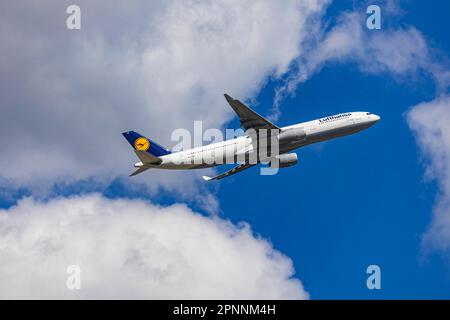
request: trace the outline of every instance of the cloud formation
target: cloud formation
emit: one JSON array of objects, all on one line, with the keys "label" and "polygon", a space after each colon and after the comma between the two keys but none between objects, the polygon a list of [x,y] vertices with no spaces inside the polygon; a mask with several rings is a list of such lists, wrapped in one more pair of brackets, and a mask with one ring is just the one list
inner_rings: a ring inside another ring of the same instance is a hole
[{"label": "cloud formation", "polygon": [[[66,29],[66,8],[73,2],[44,0],[37,3],[20,0],[3,4],[0,16],[0,79],[1,111],[0,142],[4,156],[0,158],[0,193],[14,198],[22,188],[31,188],[33,196],[44,194],[57,183],[66,195],[71,184],[84,181],[82,191],[96,190],[129,173],[136,159],[119,132],[134,129],[169,147],[174,144],[169,141],[171,130],[182,127],[190,129],[194,120],[203,120],[204,127],[220,127],[234,115],[222,96],[225,91],[241,99],[253,98],[270,77],[281,77],[301,50],[301,44],[310,34],[310,22],[321,16],[329,1],[324,0],[248,1],[231,0],[223,1],[109,1],[107,6],[96,1],[80,0],[82,19],[80,32]],[[112,201],[95,196],[41,202],[28,199],[1,213],[0,236],[0,296],[10,298],[95,298],[307,298],[299,280],[291,279],[293,272],[292,262],[278,252],[266,241],[253,235],[248,226],[239,227],[218,218],[205,218],[180,205],[164,208],[149,204],[124,200]],[[202,192],[195,180],[197,172],[152,172],[126,182],[127,190],[156,191],[160,188],[179,193],[210,211],[218,211],[218,201],[207,192]],[[82,291],[68,291],[65,286],[67,265],[78,264],[82,267]]]},{"label": "cloud formation", "polygon": [[426,250],[433,250],[435,249],[450,253],[450,124],[448,120],[450,117],[450,95],[443,95],[430,102],[425,102],[413,107],[407,114],[407,121],[416,138],[417,143],[421,151],[426,169],[426,178],[437,181],[439,187],[439,191],[433,211],[433,217],[428,229],[423,238],[423,243]]},{"label": "cloud formation", "polygon": [[[365,21],[367,17],[363,8],[355,11],[344,12],[338,16],[330,29],[324,21],[310,40],[309,44],[296,59],[291,71],[283,84],[277,90],[274,102],[274,114],[279,116],[279,106],[283,99],[288,95],[294,94],[298,86],[305,82],[327,65],[335,63],[350,63],[356,65],[363,73],[372,74],[383,74],[388,75],[399,81],[410,81],[421,75],[429,76],[436,82],[438,92],[444,91],[450,85],[450,72],[441,61],[446,59],[440,53],[429,45],[421,32],[412,26],[393,27],[384,25],[381,30],[367,30]],[[388,1],[382,14],[395,15],[400,10],[396,1]]]},{"label": "cloud formation", "polygon": [[[14,1],[3,4],[0,22],[0,87],[2,99],[1,110],[0,142],[3,153],[9,156],[0,158],[0,176],[22,185],[41,185],[46,182],[78,180],[92,178],[108,183],[112,178],[129,173],[131,165],[136,159],[119,133],[126,130],[134,129],[169,147],[176,143],[169,141],[172,130],[179,128],[191,128],[194,120],[203,120],[204,127],[220,127],[234,115],[221,94],[227,92],[243,99],[253,97],[270,76],[277,77],[286,72],[290,63],[299,53],[299,46],[308,34],[308,22],[322,12],[328,2],[321,0],[253,1],[135,1],[131,3],[120,1],[109,1],[107,6],[96,2],[84,0],[76,2],[81,8],[81,31],[71,31],[65,28],[66,9],[70,2],[45,0],[35,4],[28,1]],[[192,185],[193,174],[173,172],[158,175],[153,170],[151,187],[175,188],[189,190],[185,185]],[[138,176],[135,180],[146,184],[146,179]]]},{"label": "cloud formation", "polygon": [[[0,212],[0,299],[19,298],[100,299],[111,298],[144,299],[305,299],[309,296],[304,290],[300,281],[293,277],[294,271],[291,260],[273,248],[269,242],[258,236],[254,235],[247,224],[234,225],[228,221],[198,214],[181,204],[163,207],[142,201],[112,200],[93,194],[80,197],[54,199],[47,203],[37,202],[30,198],[23,199],[14,207]],[[81,269],[81,290],[68,290],[66,286],[68,276],[66,272],[68,265],[78,265]]]}]

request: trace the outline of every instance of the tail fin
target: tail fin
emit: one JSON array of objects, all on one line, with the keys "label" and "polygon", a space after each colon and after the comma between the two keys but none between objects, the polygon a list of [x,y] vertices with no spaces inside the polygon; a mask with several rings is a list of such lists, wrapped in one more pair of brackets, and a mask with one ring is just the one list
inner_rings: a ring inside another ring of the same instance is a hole
[{"label": "tail fin", "polygon": [[167,149],[153,141],[145,137],[134,131],[123,132],[122,134],[130,144],[135,150],[145,151],[149,152],[152,156],[158,157],[172,153]]}]

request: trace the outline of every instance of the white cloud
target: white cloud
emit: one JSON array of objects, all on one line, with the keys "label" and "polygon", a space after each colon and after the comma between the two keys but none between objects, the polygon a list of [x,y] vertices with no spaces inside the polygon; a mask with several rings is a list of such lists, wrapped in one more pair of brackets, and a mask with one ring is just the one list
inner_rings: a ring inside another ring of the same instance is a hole
[{"label": "white cloud", "polygon": [[318,46],[310,62],[310,66],[314,69],[329,61],[336,61],[343,60],[345,61],[356,62],[363,71],[376,73],[383,72],[389,72],[393,74],[402,74],[415,71],[422,63],[427,60],[427,49],[425,41],[419,31],[412,27],[404,29],[372,31],[365,29],[364,21],[365,17],[357,13],[353,12],[343,14],[340,18],[338,24],[328,33],[323,41]]},{"label": "white cloud", "polygon": [[423,239],[424,249],[431,250],[437,249],[445,252],[449,252],[450,246],[450,124],[448,120],[450,117],[450,95],[444,95],[430,102],[425,102],[413,107],[407,114],[408,123],[411,129],[414,133],[419,147],[422,153],[424,162],[426,166],[426,178],[437,180],[439,187],[439,191],[433,211],[433,218]]},{"label": "white cloud", "polygon": [[[92,1],[78,1],[82,14],[81,31],[70,31],[65,28],[66,9],[70,1],[14,1],[3,5],[0,23],[0,87],[2,99],[1,110],[0,142],[4,156],[0,158],[0,176],[17,182],[21,185],[40,185],[58,180],[67,182],[94,177],[101,182],[108,183],[112,178],[129,173],[135,157],[119,133],[133,128],[170,147],[169,137],[172,130],[180,127],[191,128],[193,120],[204,120],[204,126],[221,127],[233,114],[222,95],[225,91],[243,99],[252,97],[270,76],[278,76],[285,73],[290,63],[299,53],[299,45],[308,34],[307,22],[322,11],[327,1],[320,0],[258,1],[221,0],[217,1],[109,1],[108,6]],[[181,192],[187,192],[195,175],[176,172],[156,175],[154,171],[134,180],[156,187],[174,188]]]},{"label": "white cloud", "polygon": [[[312,76],[326,66],[333,63],[354,63],[363,73],[374,74],[386,74],[400,81],[410,81],[420,74],[426,74],[434,79],[440,92],[444,91],[450,83],[450,73],[442,61],[436,62],[438,54],[434,49],[430,47],[422,33],[413,26],[394,28],[384,25],[381,30],[367,30],[365,22],[366,16],[364,11],[361,7],[358,11],[344,12],[337,17],[334,25],[329,31],[324,24],[321,31],[316,32],[309,45],[297,58],[297,62],[285,83],[278,88],[274,103],[274,114],[279,116],[279,106],[285,96],[294,94],[298,86],[306,81]],[[391,10],[399,10],[396,1],[388,1],[387,6]],[[394,14],[392,11],[387,14]]]},{"label": "white cloud", "polygon": [[[136,159],[119,132],[131,129],[139,131],[164,145],[171,146],[169,139],[172,130],[181,127],[191,128],[193,120],[204,120],[204,126],[220,127],[234,115],[222,96],[225,91],[241,99],[252,98],[270,77],[281,77],[302,49],[301,44],[310,34],[309,23],[321,15],[328,2],[324,0],[249,1],[229,0],[207,1],[109,1],[107,6],[96,1],[78,0],[82,13],[81,31],[70,31],[65,28],[66,8],[73,2],[44,0],[38,2],[20,1],[3,3],[0,24],[0,93],[1,97],[0,142],[4,156],[0,157],[1,195],[18,195],[10,190],[30,187],[34,196],[48,193],[54,184],[68,185],[84,180],[92,188],[99,190],[116,178],[128,174]],[[240,228],[218,218],[205,218],[180,205],[164,208],[141,202],[122,200],[113,201],[94,196],[52,200],[46,204],[23,199],[18,206],[1,213],[0,236],[0,296],[5,297],[106,298],[110,297],[181,298],[307,298],[300,281],[291,278],[293,271],[292,262],[271,247],[267,241],[253,235],[247,226]],[[127,182],[127,189],[139,191],[144,188],[154,192],[161,188],[179,193],[212,212],[219,210],[217,200],[195,183],[196,173],[151,171]],[[73,293],[65,288],[65,267],[70,264],[80,264],[83,272],[83,291]]]},{"label": "white cloud", "polygon": [[[81,197],[54,199],[46,203],[36,202],[30,198],[23,199],[14,207],[0,212],[0,298],[37,298],[42,299],[53,298],[70,299],[87,298],[204,299],[304,299],[309,297],[299,280],[293,277],[294,270],[291,260],[273,248],[269,242],[258,236],[254,235],[247,224],[236,225],[216,217],[205,217],[180,204],[164,207],[154,205],[145,201],[111,200],[95,194]],[[81,290],[68,290],[66,286],[67,275],[66,270],[68,265],[79,265],[81,269]]]}]

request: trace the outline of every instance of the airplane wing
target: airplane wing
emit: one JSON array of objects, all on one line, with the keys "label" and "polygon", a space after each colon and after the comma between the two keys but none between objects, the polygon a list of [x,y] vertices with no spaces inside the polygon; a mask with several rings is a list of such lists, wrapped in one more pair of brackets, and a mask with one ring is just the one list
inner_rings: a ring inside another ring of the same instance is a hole
[{"label": "airplane wing", "polygon": [[230,176],[244,170],[249,168],[255,165],[256,164],[245,163],[243,163],[221,174],[214,177],[202,176],[202,177],[205,181],[214,180],[219,180],[226,177]]},{"label": "airplane wing", "polygon": [[225,98],[233,109],[237,114],[239,116],[241,125],[245,130],[252,129],[258,130],[259,129],[281,129],[272,123],[268,120],[261,116],[251,109],[239,101],[234,99],[227,94],[224,94]]}]

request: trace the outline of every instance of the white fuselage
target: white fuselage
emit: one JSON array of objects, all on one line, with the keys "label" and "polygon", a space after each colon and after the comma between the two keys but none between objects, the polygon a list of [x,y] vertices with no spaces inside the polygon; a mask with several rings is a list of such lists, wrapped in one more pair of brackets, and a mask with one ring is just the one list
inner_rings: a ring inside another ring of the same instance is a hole
[{"label": "white fuselage", "polygon": [[[280,128],[280,135],[289,132],[301,133],[301,136],[285,139],[279,146],[279,154],[283,154],[303,146],[340,137],[355,133],[368,128],[381,119],[376,115],[366,112],[349,112]],[[165,169],[193,169],[211,167],[224,164],[230,164],[238,162],[243,156],[256,152],[254,140],[248,135],[228,140],[170,154],[160,157],[162,163],[158,165],[150,165],[149,167]],[[135,167],[139,167],[143,166],[142,162],[135,163]],[[287,137],[291,137],[288,133]]]}]

